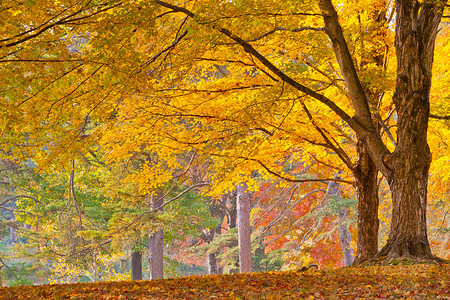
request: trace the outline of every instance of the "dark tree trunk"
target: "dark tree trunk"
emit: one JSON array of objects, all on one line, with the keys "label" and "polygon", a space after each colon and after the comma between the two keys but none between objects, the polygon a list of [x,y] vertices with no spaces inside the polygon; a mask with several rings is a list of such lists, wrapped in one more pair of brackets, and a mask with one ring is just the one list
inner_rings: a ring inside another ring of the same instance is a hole
[{"label": "dark tree trunk", "polygon": [[387,243],[380,252],[378,256],[387,256],[388,258],[407,257],[433,258],[427,236],[426,217],[428,172],[431,162],[431,154],[427,141],[427,132],[429,113],[429,97],[431,82],[435,39],[442,12],[443,4],[433,1],[422,3],[409,0],[397,0],[396,5],[397,17],[395,42],[397,58],[397,78],[395,94],[393,98],[398,115],[397,144],[396,149],[387,162],[393,175],[388,178],[391,191],[393,207],[390,233]]},{"label": "dark tree trunk", "polygon": [[237,226],[237,205],[234,193],[231,193],[229,198],[231,206],[229,210],[229,214],[228,225],[230,229],[232,228],[236,228]]},{"label": "dark tree trunk", "polygon": [[133,251],[132,253],[131,266],[131,279],[134,280],[142,280],[142,252],[137,251]]},{"label": "dark tree trunk", "polygon": [[378,232],[379,228],[378,209],[379,203],[377,179],[377,170],[362,142],[358,141],[357,145],[358,161],[353,171],[355,181],[355,185],[358,202],[357,212],[358,216],[357,223],[358,232],[357,243],[357,252],[354,263],[360,263],[366,261],[375,257],[378,251]]}]

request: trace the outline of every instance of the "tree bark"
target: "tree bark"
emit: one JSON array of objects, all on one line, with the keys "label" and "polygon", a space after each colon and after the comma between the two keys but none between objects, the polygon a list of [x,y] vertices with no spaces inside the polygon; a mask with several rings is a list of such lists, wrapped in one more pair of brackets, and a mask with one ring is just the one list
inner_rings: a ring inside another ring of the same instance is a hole
[{"label": "tree bark", "polygon": [[379,203],[377,179],[378,172],[362,142],[359,140],[357,144],[358,161],[353,171],[355,182],[356,193],[358,201],[357,212],[358,216],[357,221],[358,234],[357,239],[357,251],[354,263],[358,264],[373,258],[375,257],[378,251],[378,234],[379,228],[378,209]]},{"label": "tree bark", "polygon": [[[150,256],[149,260],[150,274],[150,279],[164,279],[163,253],[163,249],[164,235],[163,229],[158,230],[149,232],[149,244]],[[163,203],[163,198],[158,201],[154,201],[152,205],[153,210],[159,208]]]},{"label": "tree bark", "polygon": [[216,255],[215,253],[210,253],[207,258],[208,268],[208,274],[210,275],[219,274],[219,269],[217,260]]},{"label": "tree bark", "polygon": [[391,169],[393,175],[388,179],[392,196],[393,210],[389,237],[387,243],[380,252],[378,256],[387,256],[388,259],[402,257],[433,258],[427,236],[426,216],[428,173],[431,162],[431,154],[427,141],[427,132],[429,112],[429,96],[431,84],[435,40],[442,13],[443,3],[433,2],[420,3],[416,1],[406,0],[397,0],[396,5],[397,16],[395,41],[397,60],[397,75],[396,88],[393,99],[396,107],[398,119],[397,134],[397,146],[394,152],[387,162]]},{"label": "tree bark", "polygon": [[237,204],[238,226],[238,235],[239,257],[239,261],[240,273],[252,272],[252,264],[251,241],[250,212],[250,196],[247,190],[247,184],[240,184],[236,187],[237,195]]},{"label": "tree bark", "polygon": [[141,280],[143,279],[142,274],[142,252],[138,251],[134,251],[132,252],[131,267],[131,279],[134,280]]}]

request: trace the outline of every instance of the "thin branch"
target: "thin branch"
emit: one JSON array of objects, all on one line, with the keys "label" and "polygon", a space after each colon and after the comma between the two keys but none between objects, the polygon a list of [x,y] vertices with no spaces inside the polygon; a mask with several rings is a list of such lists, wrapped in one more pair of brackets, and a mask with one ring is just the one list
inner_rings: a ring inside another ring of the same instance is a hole
[{"label": "thin branch", "polygon": [[[4,261],[0,256],[0,263],[2,264],[2,268],[3,266],[6,267],[8,269],[12,270]],[[17,280],[19,280],[19,277],[15,274],[17,273],[13,272],[12,273]],[[2,269],[1,267],[0,270]]]},{"label": "thin branch", "polygon": [[430,238],[430,240],[437,234],[442,227],[445,222],[447,216],[450,211],[450,209],[448,209],[444,215],[444,216],[441,223],[439,227],[435,232]]},{"label": "thin branch", "polygon": [[70,173],[69,185],[70,193],[71,193],[74,204],[75,207],[79,218],[79,228],[81,231],[82,227],[82,216],[80,206],[75,194],[74,181],[74,174],[75,164],[75,160],[72,160],[72,169]]},{"label": "thin branch", "polygon": [[444,115],[444,116],[433,114],[430,113],[429,116],[431,118],[442,120],[450,120],[450,115]]},{"label": "thin branch", "polygon": [[289,29],[278,27],[277,27],[268,32],[265,33],[260,36],[247,40],[245,41],[248,42],[253,42],[261,39],[278,31],[285,31],[298,32],[310,30],[313,31],[321,31],[325,30],[323,28],[311,27],[302,27],[294,29]]},{"label": "thin branch", "polygon": [[138,240],[135,240],[135,242],[147,248],[148,249],[149,249],[149,245]]},{"label": "thin branch", "polygon": [[[158,207],[148,211],[142,213],[131,222],[125,226],[117,230],[110,234],[115,234],[130,227],[146,215],[155,213],[159,211],[165,207],[165,206],[174,201],[178,199],[185,194],[191,190],[198,187],[205,186],[211,184],[210,182],[205,182],[197,184],[196,184],[189,187],[183,191],[178,194],[178,195],[167,201]],[[166,197],[167,194],[156,200],[154,201],[157,202],[161,200]]]},{"label": "thin branch", "polygon": [[346,183],[352,185],[354,183],[346,180],[336,178],[310,179],[292,179],[284,176],[274,171],[269,169],[266,165],[258,160],[254,159],[247,159],[254,161],[258,163],[268,172],[273,175],[289,182],[319,182],[332,181]]},{"label": "thin branch", "polygon": [[[69,23],[74,24],[73,22],[75,22],[92,17],[101,13],[122,5],[120,2],[112,6],[102,9],[96,11],[89,15],[78,17],[74,17],[84,11],[81,9],[55,22],[42,27],[42,24],[37,27],[21,33],[15,36],[4,39],[0,41],[1,42],[5,42],[9,40],[23,36],[23,37],[13,42],[8,43],[3,46],[6,47],[11,47],[20,44],[38,36],[47,31],[57,26],[62,25]],[[29,34],[34,31],[36,33]]]},{"label": "thin branch", "polygon": [[327,144],[339,157],[345,165],[351,169],[352,169],[352,165],[351,160],[346,153],[340,146],[337,142],[335,146],[331,140],[328,137],[325,131],[321,127],[316,124],[315,120],[309,110],[303,102],[301,102],[301,104],[310,121],[316,129],[324,139]]},{"label": "thin branch", "polygon": [[[286,211],[288,205],[292,198],[292,196],[295,191],[296,190],[293,190],[291,196],[286,204],[286,206],[282,209],[278,215],[271,223],[264,227],[263,232],[269,229],[273,226],[280,222],[283,215],[284,215],[284,211]],[[314,193],[321,192],[326,192],[326,190],[322,189],[317,189],[309,192],[300,199],[294,203],[291,207],[291,211],[302,201],[312,194]]]},{"label": "thin branch", "polygon": [[379,122],[383,129],[386,133],[388,137],[392,144],[393,144],[396,148],[397,144],[392,134],[389,129],[383,121],[379,113],[376,113],[375,116]]},{"label": "thin branch", "polygon": [[40,204],[43,205],[44,205],[44,203],[38,200],[34,197],[33,196],[21,195],[17,195],[15,196],[14,196],[6,200],[1,203],[0,202],[0,206],[2,206],[8,202],[14,200],[18,198],[26,198],[34,200],[35,202]]},{"label": "thin branch", "polygon": [[190,167],[193,163],[194,161],[198,150],[195,150],[195,151],[191,157],[191,158],[187,166],[184,171],[179,174],[175,175],[174,178],[177,179],[186,174],[188,171]]},{"label": "thin branch", "polygon": [[153,56],[153,57],[142,64],[140,66],[140,68],[139,68],[134,71],[133,71],[132,75],[135,75],[141,72],[142,72],[142,68],[149,65],[155,61],[163,54],[167,52],[172,50],[188,33],[188,31],[187,30],[173,41],[173,43]]}]

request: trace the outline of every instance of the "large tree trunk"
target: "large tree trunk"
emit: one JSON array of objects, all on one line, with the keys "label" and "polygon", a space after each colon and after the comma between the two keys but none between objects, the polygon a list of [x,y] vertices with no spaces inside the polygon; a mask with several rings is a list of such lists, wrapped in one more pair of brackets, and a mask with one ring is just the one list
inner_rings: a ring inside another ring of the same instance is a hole
[{"label": "large tree trunk", "polygon": [[131,279],[134,280],[142,280],[142,252],[138,251],[134,251],[132,252],[131,267]]},{"label": "large tree trunk", "polygon": [[[149,244],[150,256],[149,260],[150,272],[150,279],[163,279],[164,275],[163,257],[163,249],[164,233],[162,229],[154,231],[151,231],[149,235]],[[152,205],[154,210],[158,208],[163,204],[163,198],[158,201],[154,201]]]},{"label": "large tree trunk", "polygon": [[358,230],[357,245],[357,252],[354,263],[358,264],[373,258],[375,257],[378,251],[378,232],[379,228],[378,209],[379,204],[377,178],[377,170],[362,142],[358,141],[357,145],[358,161],[353,171],[355,181],[356,192],[358,200],[358,205],[357,209],[358,213],[357,226]]},{"label": "large tree trunk", "polygon": [[389,258],[408,257],[433,258],[427,236],[426,217],[428,172],[431,162],[431,154],[427,141],[427,132],[429,112],[429,100],[435,39],[441,16],[442,3],[434,2],[426,2],[421,4],[417,1],[405,0],[397,0],[396,4],[397,18],[395,44],[398,64],[396,90],[393,98],[398,115],[397,148],[387,162],[393,175],[388,178],[392,196],[393,207],[390,234],[387,243],[378,255]]},{"label": "large tree trunk", "polygon": [[239,265],[241,273],[252,272],[252,264],[251,241],[250,212],[250,197],[247,188],[246,184],[239,184],[236,189],[237,193],[237,206],[238,228],[238,235],[239,257]]}]

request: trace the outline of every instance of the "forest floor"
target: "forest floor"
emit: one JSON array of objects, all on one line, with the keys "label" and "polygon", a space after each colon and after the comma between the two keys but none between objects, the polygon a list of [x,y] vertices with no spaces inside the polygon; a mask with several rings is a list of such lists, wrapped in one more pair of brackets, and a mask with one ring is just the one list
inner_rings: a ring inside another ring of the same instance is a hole
[{"label": "forest floor", "polygon": [[59,285],[23,286],[10,288],[0,287],[0,299],[135,299],[310,299],[450,299],[450,265],[410,265],[353,267],[302,272],[275,272],[204,276],[195,276],[149,281],[134,281],[83,283]]}]

